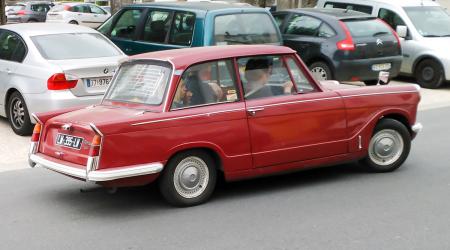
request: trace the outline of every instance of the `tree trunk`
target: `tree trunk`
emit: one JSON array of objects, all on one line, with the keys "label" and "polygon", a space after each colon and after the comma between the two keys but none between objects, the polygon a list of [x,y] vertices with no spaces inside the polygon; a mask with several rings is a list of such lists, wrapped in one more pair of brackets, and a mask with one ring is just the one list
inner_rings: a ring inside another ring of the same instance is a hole
[{"label": "tree trunk", "polygon": [[6,5],[5,2],[7,0],[0,0],[0,24],[6,24],[6,20],[5,5]]}]

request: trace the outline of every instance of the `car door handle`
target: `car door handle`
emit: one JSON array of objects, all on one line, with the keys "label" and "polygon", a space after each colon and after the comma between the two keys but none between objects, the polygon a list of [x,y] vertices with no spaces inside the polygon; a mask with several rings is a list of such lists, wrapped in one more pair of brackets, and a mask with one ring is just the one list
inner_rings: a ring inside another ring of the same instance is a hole
[{"label": "car door handle", "polygon": [[262,111],[265,109],[263,108],[256,108],[252,109],[248,109],[247,112],[249,115],[254,116],[255,116],[257,112]]}]

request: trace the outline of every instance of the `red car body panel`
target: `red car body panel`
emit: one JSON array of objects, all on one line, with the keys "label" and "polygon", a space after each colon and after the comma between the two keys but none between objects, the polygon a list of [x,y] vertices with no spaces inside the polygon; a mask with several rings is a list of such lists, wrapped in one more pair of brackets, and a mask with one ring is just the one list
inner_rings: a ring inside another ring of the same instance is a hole
[{"label": "red car body panel", "polygon": [[[157,162],[165,165],[177,153],[188,149],[201,148],[213,153],[227,180],[234,180],[340,163],[359,159],[367,155],[367,148],[375,126],[380,118],[388,116],[401,120],[409,129],[415,124],[417,108],[420,98],[417,87],[411,85],[397,86],[347,87],[346,85],[320,84],[314,81],[309,73],[305,73],[317,88],[317,92],[210,105],[176,110],[168,110],[182,72],[194,64],[212,60],[259,55],[294,55],[304,72],[308,72],[306,67],[291,49],[278,46],[240,46],[210,47],[163,51],[134,56],[129,60],[155,60],[168,61],[174,66],[172,78],[163,103],[158,106],[149,106],[105,101],[100,105],[74,110],[42,114],[37,115],[44,125],[37,153],[49,159],[81,168],[87,164],[89,147],[85,145],[79,150],[58,146],[54,144],[56,133],[69,133],[89,141],[95,136],[91,123],[102,133],[102,143],[97,170],[119,169],[124,167]],[[155,180],[159,174],[153,174],[99,183],[106,186],[125,186],[142,185]],[[64,124],[73,124],[73,130],[65,131],[60,128]],[[253,116],[248,113],[250,109],[258,110]],[[54,154],[63,151],[62,155]]]}]

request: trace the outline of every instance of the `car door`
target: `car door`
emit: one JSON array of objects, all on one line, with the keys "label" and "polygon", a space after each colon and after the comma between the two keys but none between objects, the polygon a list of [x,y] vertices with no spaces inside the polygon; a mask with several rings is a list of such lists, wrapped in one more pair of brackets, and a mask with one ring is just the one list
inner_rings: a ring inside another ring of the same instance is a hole
[{"label": "car door", "polygon": [[306,62],[313,58],[320,55],[321,50],[321,46],[325,38],[323,37],[319,37],[319,30],[322,24],[321,20],[307,15],[299,14],[292,14],[289,19],[284,30],[283,35],[284,45],[285,45],[297,51],[301,58]]},{"label": "car door", "polygon": [[131,55],[139,53],[139,49],[137,49],[135,41],[138,33],[140,34],[139,30],[142,26],[141,24],[145,15],[145,9],[141,8],[127,8],[122,10],[112,22],[111,27],[101,26],[109,29],[106,34],[125,54]]},{"label": "car door", "polygon": [[89,14],[90,27],[95,28],[96,28],[100,25],[106,20],[109,15],[105,11],[98,7],[94,5],[88,5],[89,10]]},{"label": "car door", "polygon": [[[348,152],[348,144],[346,140],[346,116],[343,101],[334,91],[321,91],[312,81],[305,68],[301,68],[295,56],[262,56],[237,59],[244,90],[252,154],[254,168],[266,167],[315,159],[344,154]],[[258,93],[253,90],[264,78],[268,79],[260,89],[266,89],[265,94],[256,95],[256,98],[252,97],[252,93]],[[255,61],[259,61],[259,66],[255,65]],[[290,90],[285,86],[291,86]]]},{"label": "car door", "polygon": [[25,57],[26,53],[26,47],[21,37],[17,34],[7,30],[0,30],[0,107],[3,111],[6,104],[5,102],[4,104],[6,91],[11,79],[14,75],[18,67]]}]

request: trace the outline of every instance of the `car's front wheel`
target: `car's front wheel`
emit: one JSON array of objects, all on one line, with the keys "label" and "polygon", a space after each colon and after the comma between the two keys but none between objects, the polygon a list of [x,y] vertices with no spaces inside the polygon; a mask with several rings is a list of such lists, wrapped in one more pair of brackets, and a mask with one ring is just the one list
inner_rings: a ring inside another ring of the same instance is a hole
[{"label": "car's front wheel", "polygon": [[374,172],[390,172],[400,167],[409,155],[411,144],[411,136],[407,128],[400,122],[394,119],[384,118],[376,126],[368,148],[368,154],[362,161],[363,166],[368,170]]},{"label": "car's front wheel", "polygon": [[171,204],[177,206],[192,206],[200,204],[208,200],[214,190],[216,182],[217,174],[215,164],[213,159],[207,152],[200,150],[190,150],[177,155],[170,160],[160,178],[159,185],[160,191],[163,197]]},{"label": "car's front wheel", "polygon": [[434,89],[439,87],[443,84],[445,79],[444,70],[442,66],[438,61],[431,59],[425,59],[418,64],[416,68],[415,76],[418,83],[421,87]]},{"label": "car's front wheel", "polygon": [[22,136],[31,134],[33,126],[32,125],[26,104],[23,98],[19,92],[13,92],[9,98],[8,103],[8,117],[11,127],[16,134]]}]

